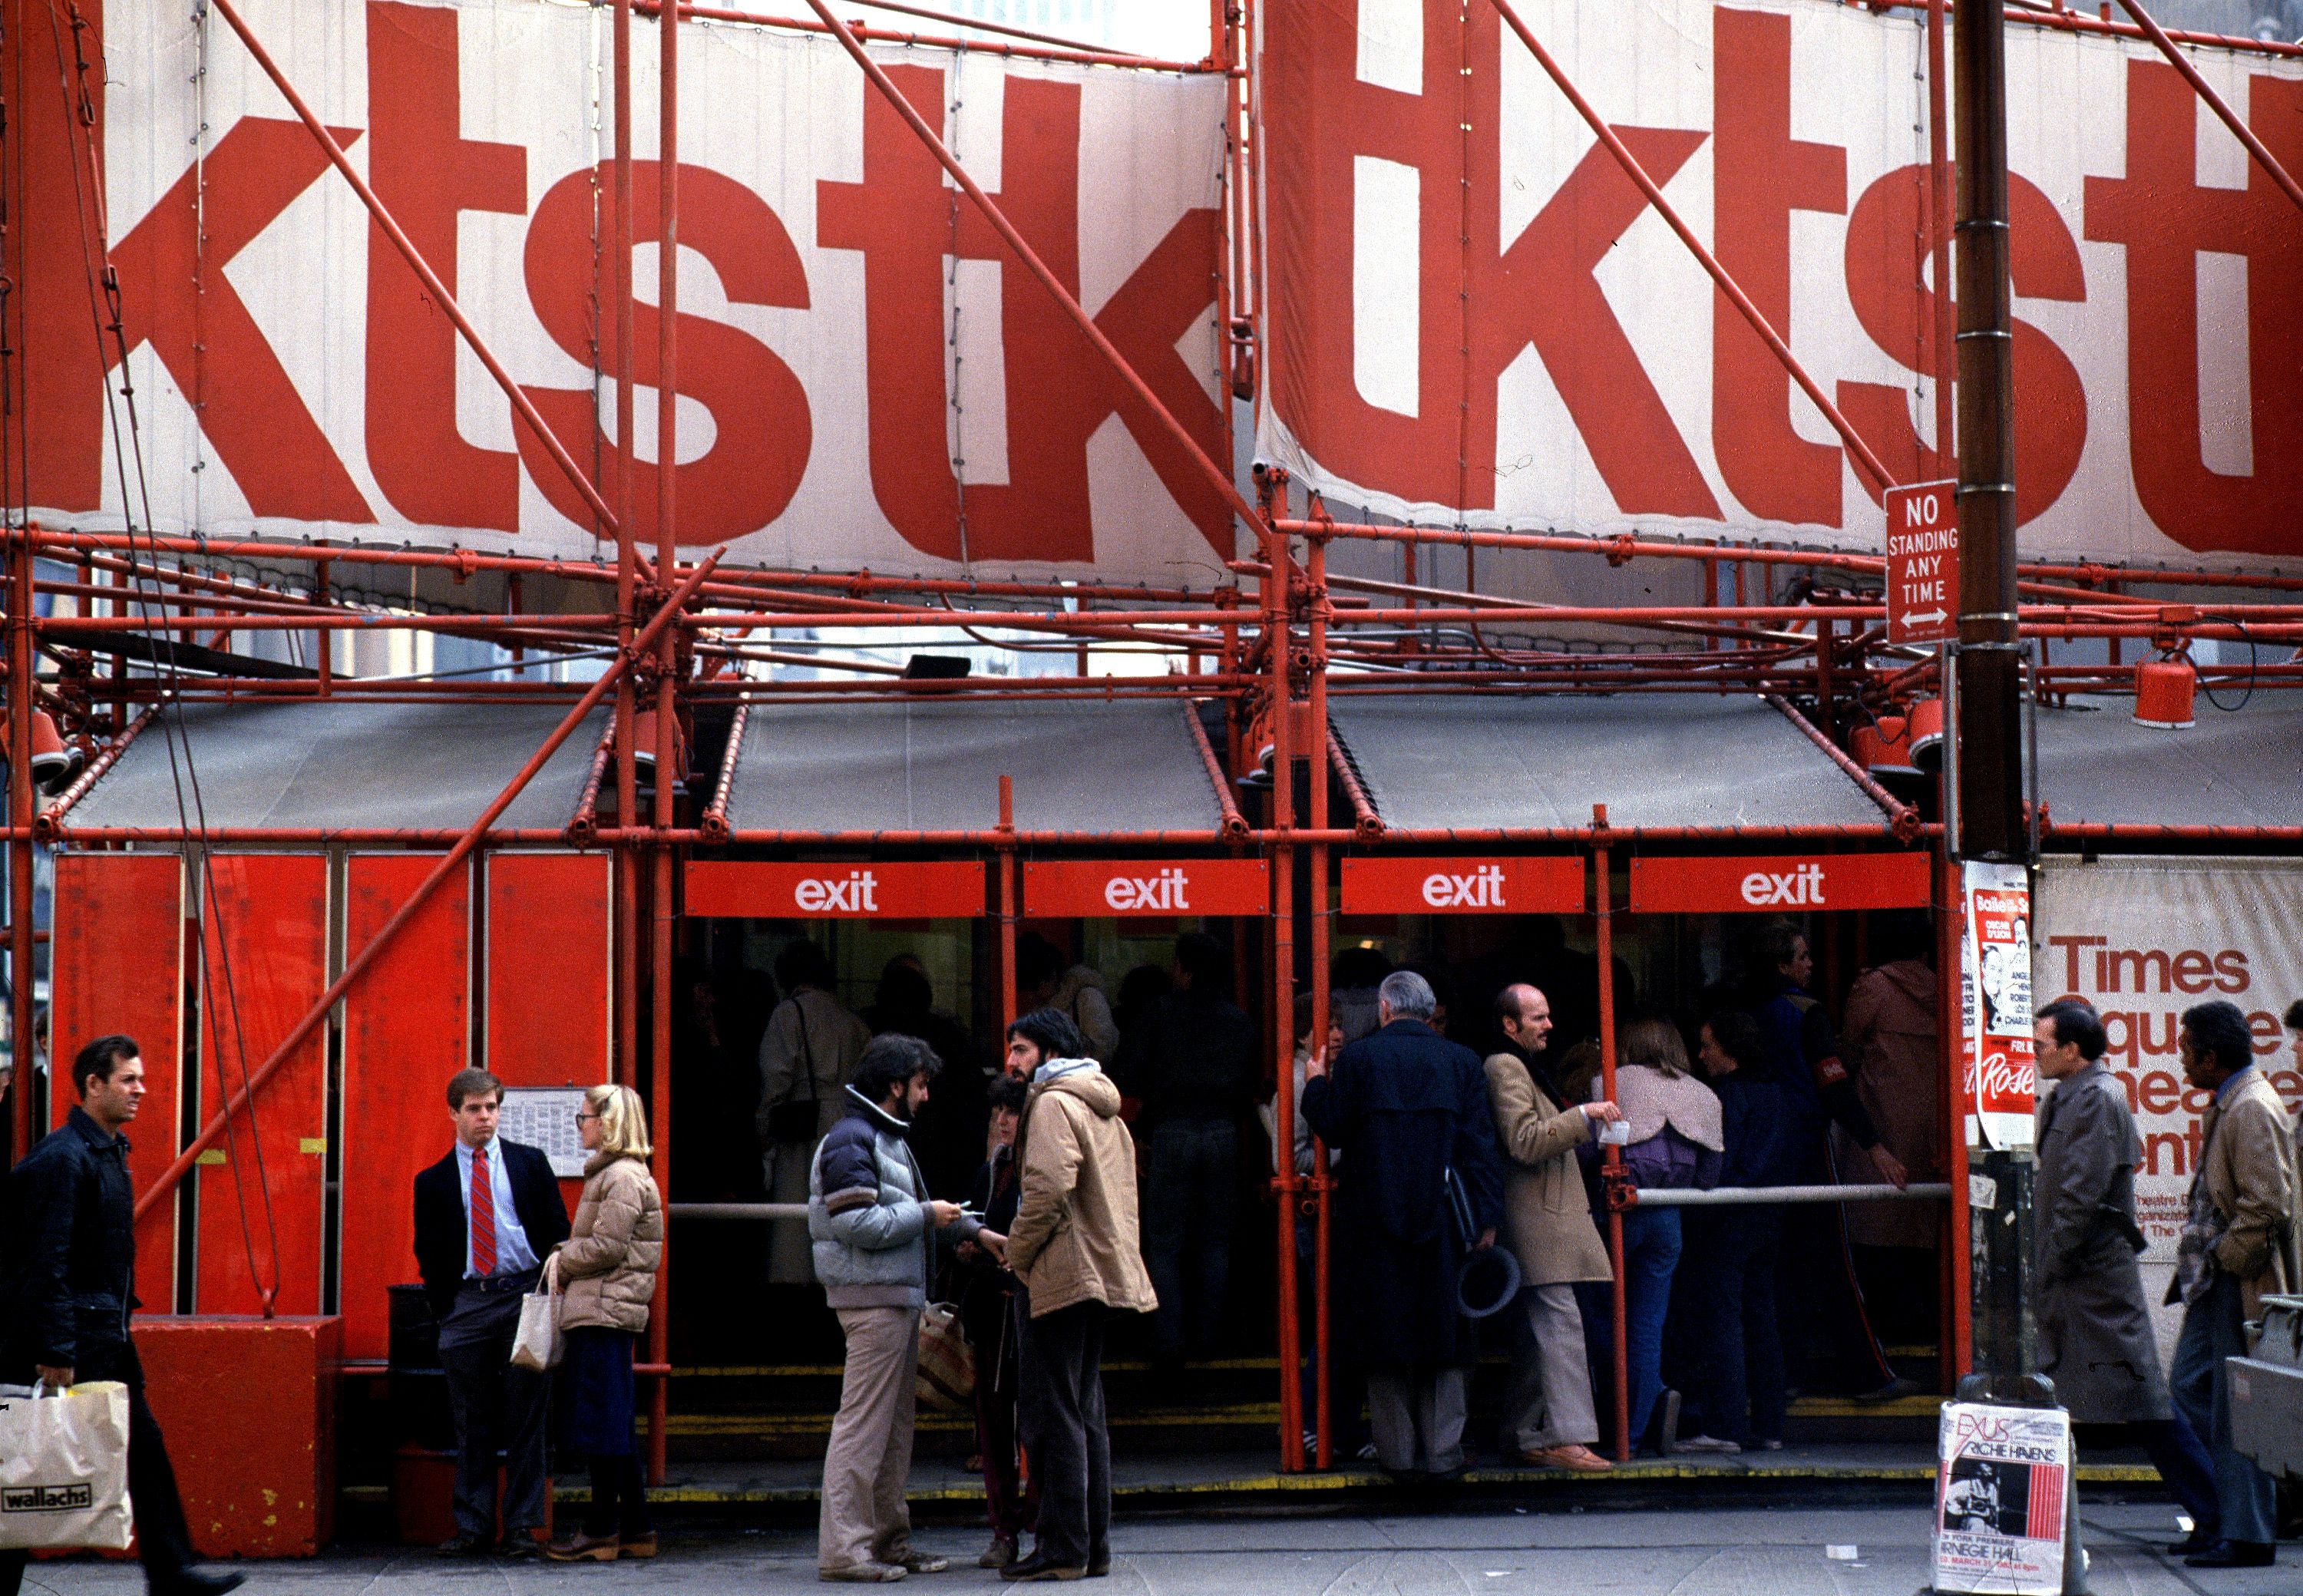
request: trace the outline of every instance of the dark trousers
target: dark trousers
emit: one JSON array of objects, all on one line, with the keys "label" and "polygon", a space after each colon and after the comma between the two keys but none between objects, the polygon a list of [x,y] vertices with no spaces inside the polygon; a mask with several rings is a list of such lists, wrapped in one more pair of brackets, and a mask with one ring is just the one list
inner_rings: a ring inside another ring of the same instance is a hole
[{"label": "dark trousers", "polygon": [[1701,1277],[1708,1343],[1701,1412],[1708,1433],[1742,1443],[1783,1439],[1786,1383],[1776,1294],[1783,1226],[1783,1210],[1770,1207],[1717,1210],[1706,1229],[1708,1253]]},{"label": "dark trousers", "polygon": [[1146,1137],[1146,1200],[1142,1206],[1142,1252],[1159,1301],[1153,1322],[1155,1356],[1170,1361],[1207,1351],[1220,1331],[1227,1287],[1237,1174],[1238,1135],[1233,1121],[1211,1119],[1164,1119],[1152,1126]]},{"label": "dark trousers", "polygon": [[[1786,1212],[1778,1285],[1784,1316],[1793,1327],[1793,1361],[1805,1364],[1803,1383],[1811,1394],[1818,1382],[1858,1395],[1877,1389],[1896,1377],[1875,1328],[1858,1274],[1845,1221],[1845,1204],[1799,1204]],[[1819,1127],[1808,1136],[1806,1158],[1798,1184],[1836,1184],[1842,1179],[1841,1165],[1825,1128]]]},{"label": "dark trousers", "polygon": [[643,1539],[654,1533],[640,1463],[636,1450],[615,1456],[595,1454],[586,1456],[593,1499],[584,1519],[584,1533],[595,1539],[615,1534],[625,1540]]},{"label": "dark trousers", "polygon": [[[128,1386],[129,1413],[127,1476],[139,1553],[150,1591],[162,1593],[196,1559],[163,1433],[146,1400],[142,1371],[132,1346],[123,1346],[117,1355],[95,1355],[74,1370],[76,1381],[122,1381]],[[29,1560],[26,1551],[0,1551],[0,1596],[17,1596]]]},{"label": "dark trousers", "polygon": [[2231,1444],[2230,1384],[2225,1358],[2247,1355],[2243,1301],[2238,1279],[2219,1272],[2203,1296],[2187,1306],[2172,1362],[2170,1389],[2174,1406],[2207,1448],[2217,1489],[2220,1535],[2234,1541],[2269,1544],[2275,1539],[2275,1488],[2273,1479]]},{"label": "dark trousers", "polygon": [[1019,1464],[1017,1398],[1014,1392],[995,1390],[979,1380],[975,1398],[977,1448],[982,1460],[988,1521],[994,1533],[1012,1540],[1034,1524],[1041,1473],[1035,1466],[1028,1489],[1024,1485]]},{"label": "dark trousers", "polygon": [[[1364,1415],[1367,1381],[1365,1372],[1341,1357],[1342,1321],[1337,1304],[1337,1285],[1340,1273],[1332,1254],[1332,1232],[1329,1287],[1330,1344],[1329,1389],[1331,1461],[1353,1460],[1370,1437]],[[1303,1430],[1308,1433],[1315,1430],[1317,1411],[1316,1222],[1311,1218],[1299,1218],[1295,1233],[1298,1268],[1299,1330],[1302,1342],[1299,1391]]]},{"label": "dark trousers", "polygon": [[497,1474],[499,1452],[505,1474],[501,1523],[507,1537],[542,1527],[544,1522],[545,1425],[550,1391],[549,1376],[511,1366],[509,1360],[519,1317],[520,1299],[535,1285],[535,1272],[464,1283],[442,1322],[440,1346],[458,1446],[452,1509],[459,1532],[494,1540],[498,1518]]},{"label": "dark trousers", "polygon": [[2189,1422],[2179,1413],[2166,1420],[2074,1424],[2077,1442],[2095,1448],[2132,1444],[2145,1451],[2170,1492],[2204,1537],[2213,1539],[2219,1535],[2220,1514],[2214,1461]]},{"label": "dark trousers", "polygon": [[1026,1296],[1018,1296],[1024,1320],[1019,1406],[1024,1444],[1040,1484],[1035,1551],[1061,1566],[1076,1566],[1109,1559],[1111,1490],[1109,1431],[1101,1366],[1109,1310],[1101,1303],[1086,1302],[1032,1319]]}]

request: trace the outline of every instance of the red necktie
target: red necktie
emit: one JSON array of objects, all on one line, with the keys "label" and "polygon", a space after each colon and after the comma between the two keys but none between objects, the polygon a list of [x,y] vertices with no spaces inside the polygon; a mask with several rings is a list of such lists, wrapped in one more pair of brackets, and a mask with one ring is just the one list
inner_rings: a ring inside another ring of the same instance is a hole
[{"label": "red necktie", "polygon": [[474,1271],[482,1278],[492,1276],[496,1271],[497,1247],[493,1189],[486,1146],[474,1148],[468,1211],[471,1229],[470,1245]]}]

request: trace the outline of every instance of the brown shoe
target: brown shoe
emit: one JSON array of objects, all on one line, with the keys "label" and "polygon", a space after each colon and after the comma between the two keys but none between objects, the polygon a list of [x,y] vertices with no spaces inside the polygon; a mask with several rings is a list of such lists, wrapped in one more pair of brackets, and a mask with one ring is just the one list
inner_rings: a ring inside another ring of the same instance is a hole
[{"label": "brown shoe", "polygon": [[617,1554],[620,1558],[642,1560],[654,1558],[658,1553],[658,1542],[655,1533],[652,1532],[644,1536],[620,1537]]},{"label": "brown shoe", "polygon": [[593,1537],[578,1530],[569,1537],[553,1544],[546,1550],[545,1556],[555,1562],[596,1561],[615,1561],[620,1554],[620,1538],[612,1534],[603,1537]]},{"label": "brown shoe", "polygon": [[1520,1455],[1522,1463],[1533,1466],[1563,1468],[1577,1472],[1609,1472],[1614,1465],[1582,1444],[1571,1443],[1523,1451]]}]

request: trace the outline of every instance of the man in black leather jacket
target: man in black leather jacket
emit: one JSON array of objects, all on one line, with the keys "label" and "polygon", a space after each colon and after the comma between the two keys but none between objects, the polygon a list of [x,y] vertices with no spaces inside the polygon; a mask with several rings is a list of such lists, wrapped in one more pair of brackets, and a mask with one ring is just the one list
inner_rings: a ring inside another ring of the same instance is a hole
[{"label": "man in black leather jacket", "polygon": [[[80,1100],[63,1126],[42,1139],[13,1170],[0,1291],[7,1310],[0,1321],[0,1384],[68,1387],[77,1381],[123,1381],[129,1393],[128,1482],[140,1556],[152,1596],[214,1596],[243,1583],[242,1575],[208,1573],[198,1567],[163,1435],[145,1398],[142,1371],[129,1330],[129,1314],[139,1304],[134,1293],[133,1195],[126,1166],[127,1141],[121,1132],[136,1116],[145,1088],[138,1044],[130,1037],[111,1034],[87,1044],[74,1060],[71,1076]],[[16,1596],[28,1561],[24,1551],[0,1551],[0,1596]]]}]

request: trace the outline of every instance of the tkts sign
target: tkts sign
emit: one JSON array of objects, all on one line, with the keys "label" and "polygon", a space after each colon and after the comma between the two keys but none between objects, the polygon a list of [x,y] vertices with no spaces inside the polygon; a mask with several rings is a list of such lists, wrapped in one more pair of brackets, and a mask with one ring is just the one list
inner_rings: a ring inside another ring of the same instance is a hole
[{"label": "tkts sign", "polygon": [[[1876,551],[1878,497],[1833,431],[1489,5],[1452,0],[1267,0],[1261,63],[1272,390],[1258,446],[1329,498],[1430,524],[1751,534]],[[2183,559],[2198,552],[2303,561],[2303,219],[2150,45],[2009,21],[2007,36],[2017,508],[2028,555]],[[1519,0],[1519,13],[1901,484],[1949,476],[1933,434],[1934,346],[1924,27],[1910,12],[1793,0]],[[2303,160],[2303,61],[2195,49],[2186,54],[2290,170]]]},{"label": "tkts sign", "polygon": [[1632,912],[1796,914],[1813,911],[1926,907],[1931,900],[1928,857],[1914,853],[1662,858],[1635,856],[1629,863],[1629,908]]},{"label": "tkts sign", "polygon": [[[717,23],[682,30],[677,393],[679,540],[756,562],[882,569],[1084,565],[1165,580],[1232,553],[1229,518],[1190,461],[944,177],[929,153],[831,39]],[[84,0],[96,148],[69,118],[43,22],[7,29],[4,53],[46,63],[50,92],[10,104],[15,213],[40,220],[10,233],[33,426],[26,472],[34,517],[53,525],[121,526],[103,384],[119,350],[91,334],[90,264],[108,248],[139,404],[144,480],[159,528],[409,540],[589,558],[596,552],[585,505],[237,39],[200,11],[162,0]],[[249,20],[578,462],[615,503],[613,283],[604,139],[608,34],[593,8],[503,0],[450,5],[368,0],[244,0]],[[1225,86],[1222,78],[1009,63],[989,55],[890,49],[880,61],[1170,410],[1221,459],[1215,313]],[[655,539],[658,191],[655,28],[636,30],[636,531]],[[109,210],[87,197],[92,164]]]}]

